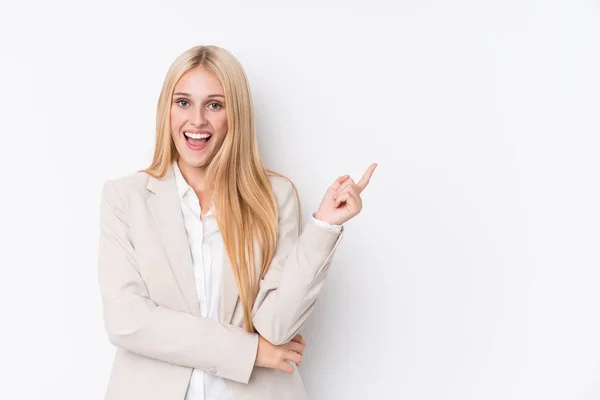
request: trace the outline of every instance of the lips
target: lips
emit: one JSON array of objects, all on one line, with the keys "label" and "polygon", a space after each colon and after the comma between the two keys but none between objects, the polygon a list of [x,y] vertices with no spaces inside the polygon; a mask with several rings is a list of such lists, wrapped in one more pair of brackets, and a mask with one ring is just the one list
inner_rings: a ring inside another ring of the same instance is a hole
[{"label": "lips", "polygon": [[[208,144],[212,136],[213,135],[207,134],[192,134],[188,137],[189,133],[184,131],[184,136],[187,145],[190,150],[195,151],[199,151],[204,149]],[[190,137],[195,136],[197,138]]]}]

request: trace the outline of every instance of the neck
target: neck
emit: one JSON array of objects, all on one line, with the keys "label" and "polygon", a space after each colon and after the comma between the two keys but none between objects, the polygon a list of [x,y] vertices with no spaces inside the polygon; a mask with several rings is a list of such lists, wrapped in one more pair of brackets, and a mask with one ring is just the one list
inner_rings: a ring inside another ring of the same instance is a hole
[{"label": "neck", "polygon": [[183,176],[190,187],[197,193],[204,193],[208,190],[205,185],[206,179],[206,167],[197,167],[191,166],[187,164],[180,159],[177,162],[180,170]]}]

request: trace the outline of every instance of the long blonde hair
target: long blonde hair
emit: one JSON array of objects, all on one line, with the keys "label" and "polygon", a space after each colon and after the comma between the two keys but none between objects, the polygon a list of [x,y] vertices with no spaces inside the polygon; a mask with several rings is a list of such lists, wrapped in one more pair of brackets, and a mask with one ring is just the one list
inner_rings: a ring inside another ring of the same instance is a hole
[{"label": "long blonde hair", "polygon": [[[255,123],[250,89],[244,69],[237,59],[227,51],[217,46],[194,46],[179,56],[170,67],[164,81],[157,105],[155,150],[151,166],[143,171],[157,178],[164,178],[170,164],[179,157],[171,135],[170,110],[175,86],[184,73],[200,65],[215,75],[222,84],[225,94],[228,130],[222,145],[207,168],[207,184],[212,191],[216,218],[236,282],[244,314],[245,328],[248,332],[254,332],[251,313],[258,290],[258,284],[265,274],[275,252],[278,232],[278,207],[268,174],[276,175],[286,179],[292,183],[298,202],[300,223],[300,204],[296,187],[288,178],[264,167],[259,153],[255,132]],[[255,275],[253,238],[259,239],[262,262],[259,277]]]}]

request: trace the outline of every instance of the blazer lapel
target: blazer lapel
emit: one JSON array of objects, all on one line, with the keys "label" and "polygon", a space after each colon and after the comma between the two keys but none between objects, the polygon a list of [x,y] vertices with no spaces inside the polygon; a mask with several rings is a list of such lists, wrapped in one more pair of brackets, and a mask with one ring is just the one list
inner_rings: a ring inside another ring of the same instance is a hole
[{"label": "blazer lapel", "polygon": [[148,200],[149,209],[155,221],[156,226],[171,267],[187,304],[190,313],[197,316],[201,315],[195,283],[193,264],[189,247],[178,194],[173,168],[170,164],[165,178],[159,179],[150,176],[147,189],[154,193]]}]

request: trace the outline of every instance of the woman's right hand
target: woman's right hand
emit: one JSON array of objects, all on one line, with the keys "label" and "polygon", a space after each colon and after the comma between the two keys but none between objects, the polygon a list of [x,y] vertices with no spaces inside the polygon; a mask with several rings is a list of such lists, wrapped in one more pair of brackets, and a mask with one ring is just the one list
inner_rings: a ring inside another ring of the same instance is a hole
[{"label": "woman's right hand", "polygon": [[256,360],[255,361],[256,366],[282,370],[283,371],[289,373],[293,373],[294,370],[292,365],[288,364],[288,360],[300,365],[302,361],[304,350],[306,343],[301,334],[297,334],[290,342],[282,345],[274,345],[259,335],[259,341]]}]

